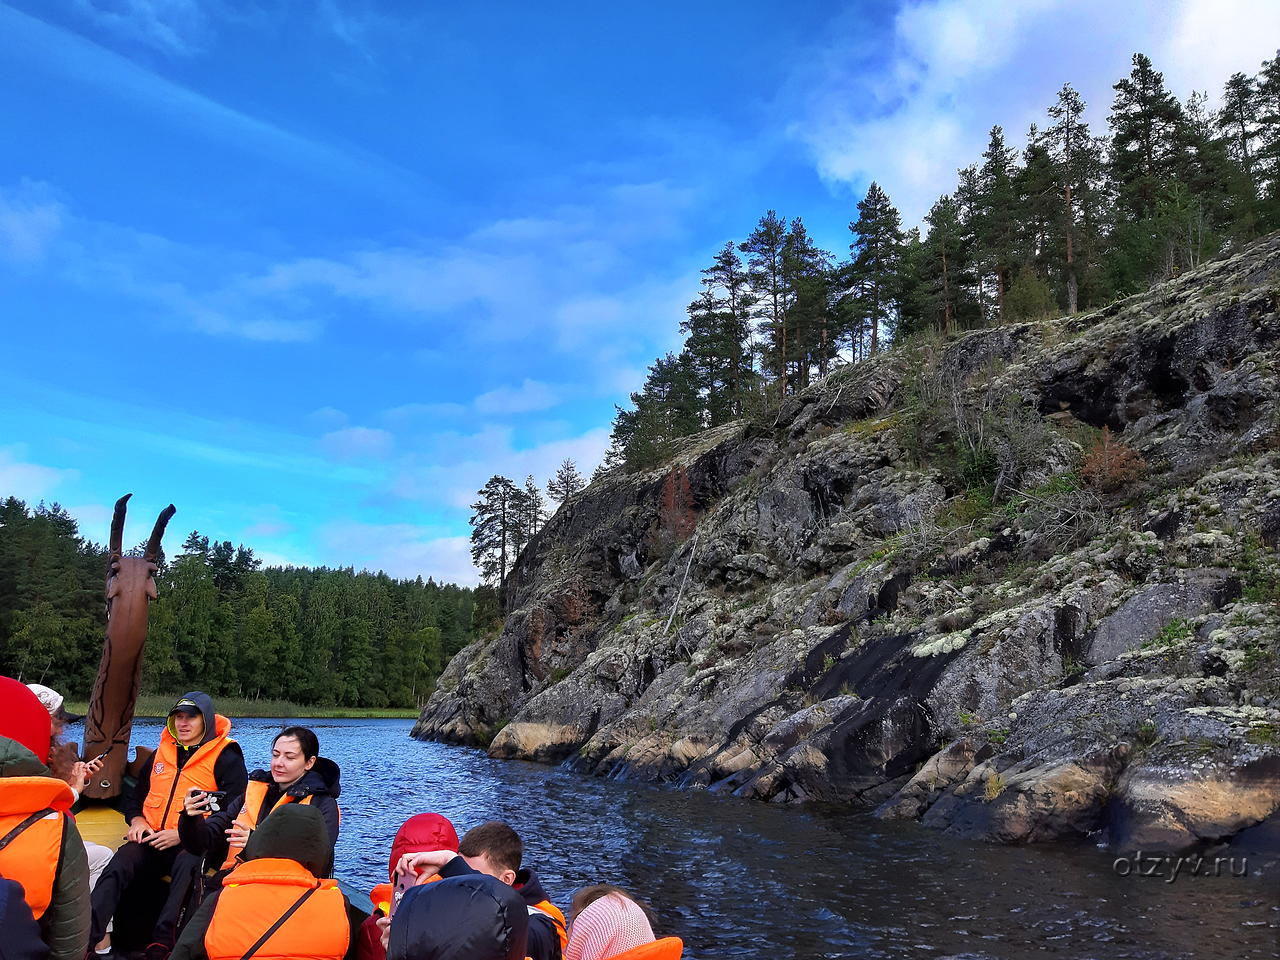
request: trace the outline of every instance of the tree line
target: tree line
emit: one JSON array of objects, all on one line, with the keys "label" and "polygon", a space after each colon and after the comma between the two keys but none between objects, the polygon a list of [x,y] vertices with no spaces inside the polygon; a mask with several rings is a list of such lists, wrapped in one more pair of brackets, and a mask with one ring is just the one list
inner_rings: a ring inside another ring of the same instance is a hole
[{"label": "tree line", "polygon": [[[264,567],[251,548],[192,532],[174,557],[162,559],[156,578],[159,598],[152,603],[143,670],[143,692],[165,694],[200,688],[214,695],[291,700],[305,705],[414,706],[426,697],[447,660],[473,638],[477,590],[421,579],[406,580],[349,568]],[[103,589],[106,565],[106,548],[80,536],[76,521],[59,505],[29,507],[11,496],[0,504],[0,673],[50,685],[74,699],[88,697],[96,675],[106,623]]]},{"label": "tree line", "polygon": [[1084,119],[1086,104],[1069,82],[1061,88],[1042,125],[1032,124],[1021,152],[1009,146],[1001,126],[993,127],[981,159],[959,171],[955,189],[932,204],[921,228],[903,229],[900,214],[879,184],[871,183],[850,225],[849,255],[842,259],[814,245],[801,218],[788,219],[770,209],[743,242],[726,242],[702,271],[701,292],[686,310],[683,350],[656,359],[628,408],[618,407],[602,472],[646,468],[667,459],[675,440],[765,410],[841,363],[855,363],[875,354],[889,340],[934,331],[943,333],[1094,308],[1178,274],[1280,226],[1280,51],[1253,76],[1238,72],[1227,81],[1221,109],[1209,111],[1207,94],[1195,93],[1180,103],[1146,55],[1134,54],[1130,74],[1116,83],[1106,135],[1095,134]]}]

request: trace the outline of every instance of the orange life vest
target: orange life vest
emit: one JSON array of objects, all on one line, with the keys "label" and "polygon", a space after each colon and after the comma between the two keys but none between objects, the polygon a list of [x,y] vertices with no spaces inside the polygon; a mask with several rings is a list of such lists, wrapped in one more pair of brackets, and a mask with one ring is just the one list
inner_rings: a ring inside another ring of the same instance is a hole
[{"label": "orange life vest", "polygon": [[[255,830],[262,815],[262,808],[270,784],[264,781],[250,780],[247,785],[243,806],[235,821],[251,831]],[[229,848],[221,869],[225,870],[230,869],[236,864],[238,858],[243,852],[243,848]],[[311,805],[311,794],[299,800],[285,793],[276,802],[272,810],[282,804],[295,801],[303,805]]]},{"label": "orange life vest", "polygon": [[683,947],[682,939],[675,937],[665,937],[650,943],[640,945],[622,953],[613,955],[609,960],[681,960]]},{"label": "orange life vest", "polygon": [[562,911],[549,900],[545,900],[530,906],[530,912],[537,911],[550,917],[554,924],[560,943],[562,956],[567,944],[567,925]]},{"label": "orange life vest", "polygon": [[176,828],[184,797],[192,788],[204,791],[216,790],[215,765],[220,753],[233,741],[228,736],[231,724],[228,718],[215,714],[215,736],[197,748],[179,771],[177,763],[178,743],[166,726],[162,733],[158,749],[155,753],[152,766],[149,791],[143,803],[143,816],[154,831]]},{"label": "orange life vest", "polygon": [[0,778],[0,838],[5,837],[34,813],[47,809],[54,811],[28,826],[0,851],[0,875],[21,883],[25,893],[25,899],[37,920],[45,913],[51,902],[69,810],[75,800],[75,794],[64,781],[45,776]]},{"label": "orange life vest", "polygon": [[279,858],[261,858],[241,863],[225,880],[204,938],[204,946],[209,960],[239,960],[310,888],[315,891],[262,945],[255,954],[256,960],[291,960],[341,960],[348,950],[350,933],[345,899],[335,879],[318,879],[296,861]]},{"label": "orange life vest", "polygon": [[[390,907],[395,888],[394,883],[389,882],[375,886],[371,892],[370,898],[373,909],[380,912],[385,916],[390,916]],[[443,879],[437,874],[428,878],[425,883],[429,884],[438,882]]]}]

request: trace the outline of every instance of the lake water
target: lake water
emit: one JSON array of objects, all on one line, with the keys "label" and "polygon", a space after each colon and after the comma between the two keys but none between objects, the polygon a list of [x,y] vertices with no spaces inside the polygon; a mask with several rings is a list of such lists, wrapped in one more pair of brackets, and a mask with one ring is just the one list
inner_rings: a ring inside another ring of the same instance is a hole
[{"label": "lake water", "polygon": [[[1027,957],[1156,959],[1280,957],[1280,867],[1251,858],[1248,877],[1183,877],[1172,883],[1149,877],[1117,875],[1110,855],[1091,846],[1003,847],[957,840],[909,823],[886,823],[841,810],[784,806],[601,780],[539,765],[491,759],[481,751],[410,740],[411,720],[302,720],[318,732],[323,752],[343,769],[343,824],[337,852],[337,875],[365,891],[385,879],[390,841],[402,821],[418,811],[442,812],[462,832],[486,819],[505,819],[525,838],[527,864],[539,872],[554,900],[565,908],[574,888],[606,880],[632,889],[652,905],[660,933],[684,937],[688,958],[949,958],[953,960],[1001,960]],[[240,720],[233,723],[250,769],[267,766],[270,743],[282,720]],[[136,722],[133,743],[155,744],[160,721]]]}]

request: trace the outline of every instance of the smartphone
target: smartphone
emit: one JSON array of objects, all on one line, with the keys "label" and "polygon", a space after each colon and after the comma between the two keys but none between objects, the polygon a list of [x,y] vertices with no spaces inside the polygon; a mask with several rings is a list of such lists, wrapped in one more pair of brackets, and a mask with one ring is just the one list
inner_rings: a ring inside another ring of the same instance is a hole
[{"label": "smartphone", "polygon": [[114,746],[111,746],[97,756],[90,762],[93,763],[99,762],[105,759],[108,755],[114,748]]},{"label": "smartphone", "polygon": [[412,875],[398,874],[396,880],[394,889],[391,900],[389,917],[393,917],[400,903],[408,889],[415,885],[416,881],[416,877]]},{"label": "smartphone", "polygon": [[212,812],[217,812],[225,807],[228,794],[226,791],[207,791],[206,795],[209,800],[207,809]]}]

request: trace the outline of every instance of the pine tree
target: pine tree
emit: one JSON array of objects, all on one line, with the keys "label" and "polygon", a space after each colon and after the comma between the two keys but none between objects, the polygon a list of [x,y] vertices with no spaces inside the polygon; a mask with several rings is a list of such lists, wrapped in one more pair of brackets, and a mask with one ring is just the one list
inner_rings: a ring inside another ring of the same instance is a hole
[{"label": "pine tree", "polygon": [[499,587],[504,582],[515,554],[512,546],[517,535],[519,490],[511,480],[495,474],[478,493],[479,500],[471,505],[471,557],[486,583]]},{"label": "pine tree", "polygon": [[1177,100],[1165,88],[1162,74],[1154,69],[1150,58],[1137,52],[1132,58],[1133,68],[1130,75],[1115,84],[1116,95],[1109,120],[1112,131],[1111,148],[1111,174],[1116,186],[1118,204],[1121,214],[1132,223],[1154,218],[1159,197],[1176,175],[1180,163],[1178,129],[1184,121],[1183,112]]},{"label": "pine tree", "polygon": [[548,496],[555,501],[563,503],[586,486],[586,482],[579,472],[577,467],[572,459],[566,458],[561,464],[552,478],[548,479],[546,487]]},{"label": "pine tree", "polygon": [[1079,270],[1077,264],[1080,244],[1077,207],[1080,196],[1087,191],[1093,166],[1090,156],[1093,141],[1083,117],[1086,104],[1068,82],[1059,91],[1057,101],[1048,111],[1055,123],[1046,131],[1045,143],[1055,162],[1062,200],[1062,229],[1064,244],[1063,274],[1065,278],[1067,312],[1074,314],[1079,310]]},{"label": "pine tree", "polygon": [[748,273],[751,290],[756,300],[754,313],[769,348],[764,351],[766,360],[764,366],[774,374],[780,397],[787,392],[785,361],[787,350],[786,311],[789,305],[784,270],[787,224],[774,210],[769,210],[739,249],[748,255]]},{"label": "pine tree", "polygon": [[930,230],[924,242],[921,281],[922,313],[927,322],[949,333],[963,323],[971,322],[977,315],[973,302],[967,295],[970,279],[970,265],[957,203],[951,196],[943,196],[933,206],[925,218]]},{"label": "pine tree", "polygon": [[1263,201],[1261,218],[1263,229],[1274,229],[1280,226],[1280,49],[1274,58],[1264,62],[1257,76],[1258,130],[1259,143],[1254,167]]},{"label": "pine tree", "polygon": [[901,284],[899,275],[902,239],[899,214],[877,182],[872,182],[863,199],[857,206],[859,218],[848,226],[854,237],[851,247],[853,258],[853,279],[870,334],[870,354],[878,352],[882,330],[892,330],[897,314],[896,296]]},{"label": "pine tree", "polygon": [[998,125],[991,128],[987,147],[983,154],[983,163],[978,173],[980,214],[976,232],[979,256],[991,272],[996,288],[996,315],[999,320],[1005,320],[1004,300],[1010,284],[1013,267],[1017,260],[1017,194],[1014,181],[1015,169],[1015,152],[1005,144],[1003,129]]},{"label": "pine tree", "polygon": [[784,358],[784,367],[794,370],[792,380],[797,390],[808,386],[812,368],[816,366],[820,376],[825,376],[830,361],[836,354],[834,323],[830,303],[831,273],[831,257],[813,243],[801,219],[796,217],[790,225],[784,246],[783,267],[785,283],[789,291],[786,324],[792,332],[789,357]]},{"label": "pine tree", "polygon": [[1259,135],[1259,96],[1256,79],[1241,72],[1235,72],[1224,85],[1223,103],[1217,114],[1216,121],[1219,129],[1228,140],[1233,158],[1239,163],[1245,174],[1251,196],[1256,197],[1258,184],[1254,163],[1256,151],[1255,143]]}]

